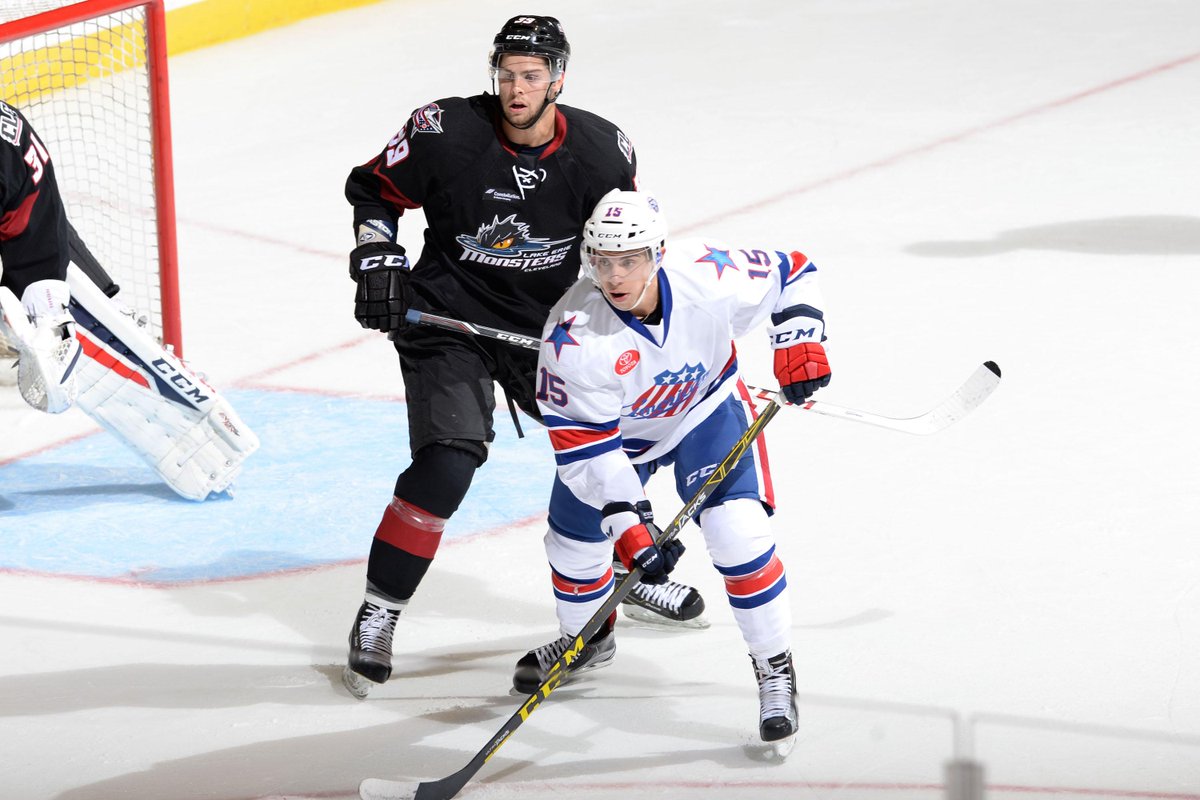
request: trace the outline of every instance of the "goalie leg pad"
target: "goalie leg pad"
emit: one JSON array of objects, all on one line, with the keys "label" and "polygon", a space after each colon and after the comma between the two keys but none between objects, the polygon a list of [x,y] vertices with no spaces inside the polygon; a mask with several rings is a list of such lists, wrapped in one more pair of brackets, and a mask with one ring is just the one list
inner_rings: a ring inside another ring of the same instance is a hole
[{"label": "goalie leg pad", "polygon": [[67,271],[72,295],[71,310],[78,324],[78,336],[85,356],[77,369],[79,387],[78,406],[141,456],[177,494],[199,501],[227,489],[240,471],[243,463],[259,446],[259,440],[224,399],[186,364],[156,342],[73,264]]}]

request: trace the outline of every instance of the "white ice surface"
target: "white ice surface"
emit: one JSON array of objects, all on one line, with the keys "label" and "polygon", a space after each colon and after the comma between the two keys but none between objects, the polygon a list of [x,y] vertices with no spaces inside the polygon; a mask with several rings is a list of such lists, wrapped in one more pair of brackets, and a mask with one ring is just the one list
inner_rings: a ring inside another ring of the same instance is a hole
[{"label": "white ice surface", "polygon": [[[1169,0],[685,1],[639,4],[555,3],[575,51],[564,100],[617,120],[638,147],[643,183],[662,195],[674,230],[799,247],[821,267],[830,304],[831,402],[900,416],[924,411],[987,358],[1005,369],[1001,389],[970,418],[931,438],[910,437],[805,414],[781,414],[768,432],[782,505],[774,521],[790,582],[803,723],[799,745],[784,766],[761,760],[752,674],[717,579],[693,530],[680,575],[706,593],[712,629],[671,635],[623,625],[616,664],[554,695],[463,791],[463,797],[940,798],[944,762],[959,754],[984,763],[991,797],[1200,797],[1200,425],[1196,420],[1200,273],[1200,4]],[[459,769],[519,704],[507,691],[513,660],[555,629],[537,521],[446,546],[399,629],[395,677],[364,703],[352,700],[337,683],[349,622],[362,594],[363,562],[261,578],[159,588],[13,572],[0,575],[0,798],[31,799],[345,797],[367,776],[429,781]],[[418,104],[486,88],[484,54],[498,24],[524,8],[500,3],[406,1],[347,11],[174,59],[171,69],[186,354],[219,385],[398,399],[403,394],[391,349],[352,320],[344,261],[352,237],[341,185],[349,168],[374,154]],[[84,416],[39,417],[9,391],[0,398],[0,464],[94,429]],[[765,342],[749,339],[739,350],[751,381],[771,380]],[[0,535],[19,538],[21,522],[0,504]],[[651,489],[658,509],[677,507],[665,479]],[[330,474],[331,491],[362,476]],[[344,447],[371,448],[371,429]]]}]

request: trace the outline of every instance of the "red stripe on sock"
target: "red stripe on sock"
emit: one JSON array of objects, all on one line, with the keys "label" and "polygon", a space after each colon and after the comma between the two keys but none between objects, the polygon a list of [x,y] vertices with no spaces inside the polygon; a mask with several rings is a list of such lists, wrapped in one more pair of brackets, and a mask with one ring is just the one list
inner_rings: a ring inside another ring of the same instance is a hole
[{"label": "red stripe on sock", "polygon": [[778,581],[784,575],[784,566],[777,556],[772,556],[771,560],[762,569],[743,577],[733,578],[729,577],[725,578],[727,593],[733,596],[744,597],[755,594],[768,588]]},{"label": "red stripe on sock", "polygon": [[587,584],[581,584],[569,581],[556,573],[552,572],[552,581],[554,588],[563,593],[576,594],[586,594],[597,591],[605,586],[613,578],[613,572],[610,567],[602,577],[591,583]]},{"label": "red stripe on sock", "polygon": [[383,517],[375,533],[375,537],[398,549],[422,558],[433,559],[440,544],[446,520],[435,516],[418,507],[395,498],[385,510]]}]

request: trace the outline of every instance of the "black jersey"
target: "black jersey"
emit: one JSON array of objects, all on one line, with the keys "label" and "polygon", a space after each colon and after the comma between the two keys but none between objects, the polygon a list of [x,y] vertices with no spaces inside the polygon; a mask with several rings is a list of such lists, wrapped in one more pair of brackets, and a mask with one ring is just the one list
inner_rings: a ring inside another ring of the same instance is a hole
[{"label": "black jersey", "polygon": [[2,283],[20,297],[28,285],[39,280],[50,279],[65,280],[68,261],[68,229],[65,213],[48,151],[24,116],[14,108],[0,101],[0,266],[3,272]]},{"label": "black jersey", "polygon": [[376,158],[350,172],[345,194],[354,208],[355,225],[370,218],[395,222],[406,209],[423,208],[426,219],[424,248],[414,267],[413,283],[421,310],[538,336],[550,308],[579,275],[581,227],[602,196],[613,188],[634,189],[636,159],[631,142],[616,126],[593,113],[556,105],[555,138],[543,148],[522,148],[507,141],[500,129],[498,103],[492,94],[469,97],[441,99],[416,110],[405,126]]}]

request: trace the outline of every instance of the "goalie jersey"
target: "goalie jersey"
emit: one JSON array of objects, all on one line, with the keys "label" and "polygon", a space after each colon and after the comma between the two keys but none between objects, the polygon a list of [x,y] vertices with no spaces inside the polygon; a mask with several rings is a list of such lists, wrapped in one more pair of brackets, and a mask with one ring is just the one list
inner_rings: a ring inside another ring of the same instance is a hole
[{"label": "goalie jersey", "polygon": [[9,287],[19,299],[30,284],[43,279],[65,280],[68,258],[66,217],[49,153],[23,114],[0,100],[0,263],[3,285]]},{"label": "goalie jersey", "polygon": [[[630,465],[648,462],[666,455],[741,385],[734,341],[768,321],[767,330],[776,346],[824,339],[823,305],[815,266],[799,251],[736,249],[710,240],[670,241],[658,276],[662,322],[648,326],[628,312],[615,310],[587,277],[577,282],[552,310],[543,333],[538,375],[538,403],[550,433],[560,478],[578,499],[598,509],[615,498],[636,500],[645,497],[639,478]],[[795,325],[798,314],[806,320],[799,328]]]}]

